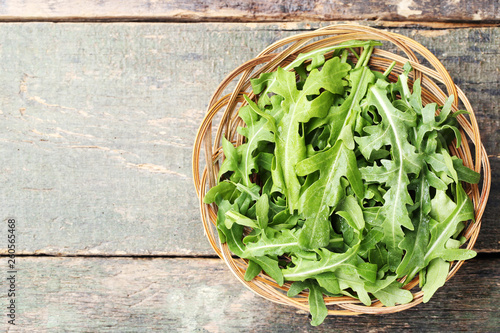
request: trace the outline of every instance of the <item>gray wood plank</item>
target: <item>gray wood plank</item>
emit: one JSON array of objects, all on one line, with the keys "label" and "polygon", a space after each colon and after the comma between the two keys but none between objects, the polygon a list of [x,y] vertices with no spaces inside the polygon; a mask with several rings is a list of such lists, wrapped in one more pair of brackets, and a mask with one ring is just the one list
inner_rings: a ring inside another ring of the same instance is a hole
[{"label": "gray wood plank", "polygon": [[[12,23],[0,25],[0,153],[2,157],[0,184],[4,190],[0,194],[0,218],[15,217],[18,221],[19,251],[26,254],[37,253],[71,255],[208,255],[213,253],[203,235],[190,170],[192,143],[210,96],[224,76],[241,63],[250,59],[273,41],[327,23],[251,24],[95,24]],[[499,54],[500,28],[439,30],[390,29],[410,36],[428,47],[440,58],[475,106],[486,149],[491,156],[495,185],[500,171],[499,135],[500,107],[498,103],[500,58]],[[491,201],[485,215],[477,249],[481,251],[499,251],[497,222],[499,187],[494,185]]]},{"label": "gray wood plank", "polygon": [[346,2],[339,0],[296,0],[283,2],[262,0],[252,1],[247,0],[230,2],[218,0],[192,1],[173,0],[165,1],[145,1],[94,0],[90,1],[79,0],[68,2],[60,0],[11,0],[0,5],[0,20],[92,20],[133,19],[137,20],[154,19],[182,21],[252,21],[267,21],[334,20],[382,20],[449,21],[498,21],[500,17],[498,3],[493,0],[474,1],[456,0],[437,1],[433,0],[368,1],[358,0]]},{"label": "gray wood plank", "polygon": [[[433,296],[430,302],[400,313],[381,316],[367,315],[355,317],[328,317],[320,327],[313,329],[305,312],[272,303],[254,294],[238,282],[220,260],[210,259],[151,259],[23,257],[18,259],[16,328],[10,327],[13,332],[216,332],[329,332],[340,329],[344,332],[383,332],[392,331],[419,332],[496,332],[500,327],[500,317],[497,312],[500,299],[500,288],[497,282],[500,270],[497,260],[476,258],[465,264],[453,278]],[[0,299],[3,308],[7,301],[6,294],[1,292]],[[5,318],[0,327],[7,328]]]}]

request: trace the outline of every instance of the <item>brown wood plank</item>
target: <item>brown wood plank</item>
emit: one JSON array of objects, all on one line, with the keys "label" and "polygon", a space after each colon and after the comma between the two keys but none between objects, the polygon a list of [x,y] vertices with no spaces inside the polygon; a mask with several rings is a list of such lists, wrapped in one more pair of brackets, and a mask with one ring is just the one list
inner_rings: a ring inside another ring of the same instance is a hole
[{"label": "brown wood plank", "polygon": [[[209,255],[214,254],[203,234],[191,174],[191,155],[192,143],[210,97],[218,83],[234,68],[253,57],[274,41],[327,23],[200,24],[94,24],[10,23],[0,25],[0,124],[1,184],[4,191],[0,192],[2,219],[12,216],[18,220],[19,251],[26,254],[99,255]],[[390,29],[410,36],[430,48],[443,63],[474,105],[485,145],[492,162],[493,187],[476,250],[497,253],[500,249],[497,221],[500,214],[498,181],[500,169],[500,106],[498,102],[500,75],[500,28],[425,30],[413,29]]]},{"label": "brown wood plank", "polygon": [[[57,332],[61,331],[110,332],[272,332],[306,332],[312,330],[307,313],[288,307],[274,304],[254,294],[238,282],[220,260],[208,259],[143,259],[18,257],[17,292],[16,298],[17,316],[14,332]],[[385,332],[390,331],[421,332],[497,332],[500,328],[500,317],[498,312],[500,267],[497,260],[475,258],[463,266],[456,275],[441,288],[427,304],[421,304],[404,312],[381,316],[369,315],[354,317],[328,317],[321,326],[314,328],[314,332],[328,332],[340,330],[344,332]],[[0,302],[3,309],[6,305],[6,293],[0,293]],[[7,329],[5,317],[0,326]]]},{"label": "brown wood plank", "polygon": [[0,20],[157,20],[180,21],[229,21],[252,22],[270,21],[339,20],[380,20],[395,21],[410,20],[420,22],[454,22],[461,21],[478,22],[483,21],[498,22],[500,18],[498,2],[494,0],[475,1],[459,0],[406,0],[392,1],[358,0],[346,2],[339,0],[317,0],[269,1],[263,0],[230,2],[218,0],[194,1],[173,0],[165,1],[145,1],[94,0],[90,1],[79,0],[70,2],[58,0],[14,0],[0,3]]}]

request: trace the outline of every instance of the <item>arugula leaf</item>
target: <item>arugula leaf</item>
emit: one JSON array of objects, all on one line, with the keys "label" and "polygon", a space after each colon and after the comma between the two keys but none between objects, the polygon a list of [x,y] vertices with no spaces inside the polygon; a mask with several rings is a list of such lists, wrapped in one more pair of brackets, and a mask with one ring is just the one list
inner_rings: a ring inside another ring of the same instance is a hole
[{"label": "arugula leaf", "polygon": [[[429,214],[431,209],[430,186],[424,172],[422,172],[418,180],[414,183],[415,191],[416,203],[414,207],[414,211],[412,221],[415,229],[406,233],[404,240],[400,242],[400,247],[406,251],[405,255],[395,272],[401,277],[416,269],[417,270],[424,267],[424,256],[429,240],[429,228],[430,218]],[[412,280],[413,276],[409,275],[406,280],[408,282]]]},{"label": "arugula leaf", "polygon": [[332,294],[339,294],[342,292],[341,291],[338,280],[335,274],[329,273],[320,273],[322,274],[318,274],[315,278],[319,285],[319,286],[323,288],[328,292]]},{"label": "arugula leaf", "polygon": [[355,122],[361,110],[359,103],[365,95],[369,85],[375,81],[374,75],[368,67],[360,67],[351,71],[349,75],[349,79],[351,83],[351,91],[348,98],[339,106],[330,108],[329,114],[324,117],[312,119],[310,123],[309,130],[310,131],[321,126],[327,126],[329,135],[328,142],[331,146],[335,145],[337,140],[342,140],[347,147],[352,150],[355,146],[353,135]]},{"label": "arugula leaf", "polygon": [[296,296],[303,291],[309,287],[309,281],[296,281],[292,283],[288,291],[287,292],[287,296],[292,297]]},{"label": "arugula leaf", "polygon": [[451,106],[453,101],[453,94],[447,100],[440,113],[439,117],[435,116],[437,109],[437,103],[432,103],[428,104],[423,108],[421,110],[422,117],[422,121],[419,125],[417,131],[417,136],[416,141],[418,145],[422,142],[425,135],[430,132],[438,132],[447,129],[449,129],[453,131],[457,140],[456,147],[460,147],[461,141],[461,135],[459,130],[455,123],[457,123],[456,118],[449,116],[451,110]]},{"label": "arugula leaf", "polygon": [[[339,285],[341,289],[343,294],[354,297],[357,297],[365,306],[370,306],[372,301],[365,287],[366,281],[362,280],[357,274],[349,270],[339,270],[335,272],[335,274],[339,282]],[[355,291],[357,295],[353,295],[345,290],[349,288]]]},{"label": "arugula leaf", "polygon": [[244,277],[245,281],[250,281],[254,279],[262,270],[262,269],[259,264],[252,260],[249,260],[247,269],[246,269]]},{"label": "arugula leaf", "polygon": [[356,158],[354,152],[350,150],[339,140],[335,146],[324,152],[319,153],[298,163],[296,167],[296,171],[299,176],[305,176],[319,170],[320,174],[319,179],[308,187],[301,196],[300,201],[299,211],[306,219],[303,230],[299,238],[300,245],[307,249],[312,249],[324,247],[328,244],[330,229],[330,221],[329,223],[330,210],[335,208],[342,198],[342,187],[340,181],[341,177],[345,176],[349,181],[357,197],[362,198],[364,195],[364,189],[359,171],[356,164]]},{"label": "arugula leaf", "polygon": [[[288,71],[294,68],[298,72],[304,62],[311,59],[311,63],[306,66],[305,70],[309,71],[309,72],[324,65],[325,61],[324,55],[328,52],[335,50],[341,50],[347,48],[356,48],[360,47],[367,48],[375,46],[382,45],[379,41],[367,41],[351,40],[353,41],[348,41],[335,45],[330,46],[299,54],[295,60],[282,69]],[[259,99],[258,103],[259,107],[264,108],[270,103],[270,99],[268,95],[270,88],[274,85],[277,80],[275,71],[270,73],[263,73],[257,78],[250,79],[253,91],[257,95],[259,95]],[[346,61],[340,61],[344,63]]]},{"label": "arugula leaf", "polygon": [[259,225],[256,221],[251,219],[240,213],[232,209],[228,211],[227,210],[225,220],[225,224],[228,229],[232,228],[232,227],[234,223],[256,229],[260,229]]},{"label": "arugula leaf", "polygon": [[454,157],[452,157],[453,168],[456,170],[458,180],[473,184],[478,184],[480,180],[481,175],[473,170],[465,166],[464,165],[462,160],[458,158]]},{"label": "arugula leaf", "polygon": [[[432,210],[436,218],[441,219],[445,216],[448,215],[444,220],[438,221],[431,227],[430,232],[431,237],[424,256],[424,265],[427,266],[434,258],[441,258],[448,261],[461,260],[466,260],[475,257],[476,252],[465,249],[450,249],[446,248],[446,244],[456,231],[458,224],[462,221],[470,220],[474,218],[474,211],[472,203],[470,199],[466,194],[461,185],[457,182],[456,187],[456,204],[443,192],[437,191],[438,194],[431,200]],[[417,269],[414,269],[409,275],[414,277]]]},{"label": "arugula leaf", "polygon": [[320,325],[324,320],[328,314],[328,310],[327,309],[324,301],[322,292],[319,286],[310,280],[309,285],[309,294],[308,301],[310,309],[310,312],[312,316],[311,325],[316,326]]},{"label": "arugula leaf", "polygon": [[302,259],[297,262],[296,266],[288,268],[282,271],[286,280],[293,281],[303,281],[309,278],[312,278],[316,275],[326,272],[333,272],[342,267],[343,264],[347,264],[350,259],[354,258],[359,245],[358,245],[341,254],[335,253],[323,248],[317,251],[321,258],[320,260],[308,260]]},{"label": "arugula leaf", "polygon": [[252,243],[248,243],[245,250],[242,255],[243,257],[247,257],[269,255],[282,255],[286,253],[300,253],[304,250],[299,246],[298,237],[299,230],[292,231],[285,229],[280,232],[276,233],[272,238],[267,237],[264,233],[257,242]]},{"label": "arugula leaf", "polygon": [[440,258],[434,258],[429,264],[426,274],[426,280],[427,282],[423,285],[422,290],[424,292],[423,301],[425,303],[427,303],[433,295],[439,288],[443,286],[446,281],[450,267],[450,263]]},{"label": "arugula leaf", "polygon": [[373,227],[373,228],[369,230],[362,240],[360,244],[359,253],[360,256],[366,259],[367,254],[383,239],[384,235],[381,229],[376,227]]},{"label": "arugula leaf", "polygon": [[380,291],[373,292],[373,295],[381,301],[383,305],[390,306],[395,306],[396,303],[403,304],[410,303],[413,299],[413,294],[409,291],[404,289],[400,289],[400,283],[396,281],[391,284],[383,289],[379,290]]},{"label": "arugula leaf", "polygon": [[282,286],[284,282],[284,280],[283,275],[278,263],[278,260],[276,259],[271,258],[267,256],[259,256],[257,257],[251,257],[251,260],[255,262],[257,264],[272,278],[276,281],[278,285]]},{"label": "arugula leaf", "polygon": [[255,111],[252,105],[246,105],[240,109],[239,116],[245,123],[247,127],[239,127],[238,132],[247,138],[247,142],[235,148],[225,137],[222,142],[224,153],[226,157],[220,169],[219,176],[229,171],[234,171],[233,180],[241,180],[244,185],[249,186],[251,183],[249,176],[253,170],[258,170],[254,154],[260,142],[274,142],[274,135],[271,133],[267,119],[259,116]]},{"label": "arugula leaf", "polygon": [[325,61],[324,54],[333,50],[337,50],[347,48],[356,48],[360,47],[367,48],[372,46],[383,45],[379,42],[375,41],[367,41],[351,40],[335,45],[329,46],[324,48],[316,49],[312,51],[306,53],[302,53],[298,55],[296,59],[291,63],[285,67],[285,71],[286,70],[297,67],[307,60],[312,59],[311,63],[307,67],[307,71],[310,71],[323,65]]},{"label": "arugula leaf", "polygon": [[205,195],[203,201],[204,203],[209,204],[213,203],[217,200],[216,199],[217,194],[220,198],[228,200],[231,198],[234,193],[236,189],[236,187],[234,183],[227,181],[222,181],[217,185],[211,188]]},{"label": "arugula leaf", "polygon": [[219,231],[219,235],[224,235],[221,238],[221,242],[227,243],[228,246],[231,252],[241,257],[244,251],[245,246],[242,242],[243,230],[243,226],[237,224],[233,224],[229,229],[225,224],[225,216],[226,212],[231,210],[234,206],[229,203],[228,201],[224,200],[218,204],[218,214],[217,227]]},{"label": "arugula leaf", "polygon": [[257,201],[256,204],[256,210],[258,226],[259,229],[264,229],[267,227],[269,219],[269,200],[267,194],[264,193]]},{"label": "arugula leaf", "polygon": [[[294,73],[278,68],[277,75],[277,81],[270,87],[270,91],[283,97],[281,105],[285,111],[285,115],[276,125],[277,131],[275,140],[276,144],[276,168],[281,170],[273,172],[273,181],[278,184],[283,184],[283,190],[288,201],[288,205],[291,213],[298,208],[298,203],[301,185],[295,173],[295,166],[298,162],[306,157],[306,148],[304,136],[300,134],[301,123],[309,121],[313,117],[321,117],[325,115],[331,102],[333,93],[343,93],[342,79],[349,70],[349,65],[341,63],[338,57],[326,61],[321,71],[313,70],[306,81],[302,90],[297,89]],[[310,102],[308,96],[320,94],[320,89],[326,90]]]},{"label": "arugula leaf", "polygon": [[337,214],[343,217],[353,229],[359,233],[361,233],[365,226],[365,221],[363,216],[363,212],[358,202],[352,195],[348,196],[339,204]]},{"label": "arugula leaf", "polygon": [[[375,128],[381,128],[370,136],[356,139],[365,158],[369,158],[373,149],[377,149],[386,144],[391,144],[393,160],[384,162],[393,172],[383,179],[390,188],[384,196],[384,205],[381,212],[385,218],[382,225],[384,230],[384,241],[388,250],[388,265],[394,271],[401,261],[402,251],[399,247],[399,243],[404,240],[404,233],[401,226],[413,231],[413,226],[409,217],[407,206],[413,204],[407,189],[409,182],[408,173],[418,174],[422,164],[421,157],[415,152],[415,148],[408,140],[409,126],[415,125],[415,115],[402,112],[394,107],[387,96],[386,83],[378,79],[377,84],[369,89],[367,100],[369,104],[375,106],[382,117],[382,123]],[[370,143],[370,139],[376,139]],[[379,135],[383,131],[384,135]],[[387,167],[383,171],[387,172]]]},{"label": "arugula leaf", "polygon": [[399,164],[405,172],[410,173],[418,174],[422,163],[421,158],[415,151],[415,147],[408,142],[408,134],[409,128],[416,126],[416,115],[406,112],[402,112],[393,106],[387,95],[387,83],[378,79],[376,85],[371,86],[367,95],[367,101],[369,105],[374,105],[382,117],[382,124],[364,129],[372,135],[355,139],[360,146],[360,150],[364,157],[368,160],[373,151],[387,144],[392,146],[392,153],[395,163]]}]

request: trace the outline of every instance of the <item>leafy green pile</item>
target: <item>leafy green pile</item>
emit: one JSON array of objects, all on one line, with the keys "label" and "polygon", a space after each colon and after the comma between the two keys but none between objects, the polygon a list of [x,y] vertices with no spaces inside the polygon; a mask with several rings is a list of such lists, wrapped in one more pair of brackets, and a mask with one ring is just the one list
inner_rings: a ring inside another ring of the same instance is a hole
[{"label": "leafy green pile", "polygon": [[[247,126],[238,128],[238,133],[247,139],[237,147],[224,138],[222,143],[225,159],[220,170],[220,182],[205,195],[204,203],[216,203],[218,207],[217,226],[220,238],[235,255],[249,260],[245,278],[250,281],[263,270],[281,286],[286,281],[293,282],[287,294],[293,297],[308,288],[312,325],[319,325],[328,313],[322,296],[349,295],[370,306],[374,297],[387,306],[408,303],[413,299],[411,292],[401,287],[419,273],[425,303],[446,280],[450,261],[470,259],[476,255],[474,251],[458,248],[465,240],[459,237],[466,221],[474,218],[473,204],[462,187],[461,182],[478,183],[480,175],[464,166],[462,160],[450,155],[448,147],[455,137],[458,147],[461,139],[455,116],[461,112],[451,113],[452,95],[442,108],[435,104],[422,105],[420,81],[414,82],[412,93],[408,85],[408,75],[411,69],[408,63],[396,83],[391,83],[387,77],[392,68],[383,73],[372,71],[367,65],[376,42],[353,41],[299,55],[290,65],[271,73],[265,73],[251,81],[257,103],[245,97],[248,104],[240,109],[239,116]],[[333,56],[325,61],[326,52],[333,52]],[[353,49],[359,47],[364,51],[358,55]]]}]

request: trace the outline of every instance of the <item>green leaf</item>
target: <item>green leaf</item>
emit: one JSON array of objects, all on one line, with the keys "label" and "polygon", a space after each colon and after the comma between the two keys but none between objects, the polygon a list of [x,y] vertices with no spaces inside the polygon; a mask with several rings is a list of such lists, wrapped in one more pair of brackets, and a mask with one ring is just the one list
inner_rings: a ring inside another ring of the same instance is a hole
[{"label": "green leaf", "polygon": [[[222,144],[223,150],[225,157],[225,159],[219,171],[219,178],[224,174],[229,171],[233,171],[234,173],[233,179],[235,180],[246,179],[245,174],[245,169],[240,165],[241,157],[240,153],[236,149],[231,142],[224,137],[222,137]],[[248,180],[247,186],[249,182]]]},{"label": "green leaf", "polygon": [[364,197],[364,189],[359,171],[357,167],[355,154],[340,141],[335,146],[322,153],[319,153],[297,164],[296,171],[299,176],[305,176],[319,170],[320,174],[319,179],[307,188],[301,196],[300,201],[299,211],[306,219],[303,230],[299,238],[301,246],[307,249],[312,249],[324,247],[328,244],[330,229],[330,221],[329,223],[330,210],[335,208],[342,198],[342,188],[340,178],[346,176],[358,198]]},{"label": "green leaf", "polygon": [[441,155],[443,156],[446,167],[447,167],[448,173],[454,181],[456,183],[458,183],[458,176],[456,170],[455,170],[453,165],[453,161],[450,155],[446,149],[442,148],[441,151]]},{"label": "green leaf", "polygon": [[413,85],[413,92],[409,98],[408,101],[411,106],[416,113],[418,114],[422,114],[422,107],[421,88],[421,84],[420,79],[416,79]]},{"label": "green leaf", "polygon": [[240,183],[234,183],[233,181],[233,183],[239,191],[243,194],[243,193],[247,195],[254,201],[259,200],[260,196],[259,194],[260,188],[258,185],[252,183],[248,186],[244,185]]},{"label": "green leaf", "polygon": [[[337,50],[349,47],[350,48],[362,47],[366,48],[372,46],[381,45],[381,43],[376,41],[364,41],[354,40],[345,42],[335,45],[323,48],[317,49],[307,53],[299,54],[296,59],[284,68],[285,71],[300,67],[306,60],[312,59],[311,63],[307,67],[307,71],[311,71],[324,65],[325,61],[324,54],[333,50]],[[253,91],[256,94],[260,94],[258,105],[263,108],[270,103],[270,100],[268,94],[271,88],[277,80],[275,71],[270,73],[263,73],[257,78],[250,79]]]},{"label": "green leaf", "polygon": [[308,278],[314,278],[314,276],[325,272],[334,272],[345,264],[354,257],[359,247],[359,243],[358,245],[348,250],[344,253],[335,253],[323,248],[317,251],[322,259],[318,260],[300,260],[294,267],[290,267],[282,271],[286,280],[293,281],[303,281]]},{"label": "green leaf", "polygon": [[393,185],[394,181],[394,176],[398,171],[398,165],[392,161],[387,159],[383,159],[379,161],[383,166],[369,166],[360,168],[361,175],[364,180],[369,183],[389,183],[386,185]]},{"label": "green leaf", "polygon": [[234,192],[236,188],[236,187],[233,183],[226,181],[222,181],[217,185],[211,188],[205,195],[203,202],[207,204],[210,204],[216,201],[216,195],[218,195],[222,198],[228,200],[230,196],[231,197]]},{"label": "green leaf", "polygon": [[[424,267],[424,256],[429,240],[429,225],[430,219],[429,215],[431,208],[430,186],[427,180],[425,171],[424,173],[423,171],[419,178],[414,184],[416,202],[412,220],[415,230],[407,232],[399,247],[406,251],[405,255],[398,267],[396,272],[400,278],[414,270],[418,270]],[[414,276],[408,276],[406,280],[408,282],[412,280]]]},{"label": "green leaf", "polygon": [[416,115],[406,112],[402,112],[393,106],[387,96],[386,83],[380,80],[378,80],[376,85],[371,86],[367,95],[367,101],[369,105],[374,105],[382,117],[382,123],[374,127],[364,128],[372,135],[358,138],[355,139],[359,145],[364,158],[369,159],[372,151],[378,149],[387,144],[391,145],[393,158],[395,162],[402,166],[405,172],[418,174],[422,165],[421,157],[415,151],[415,147],[411,145],[408,139],[408,134],[409,128],[416,125]]},{"label": "green leaf", "polygon": [[400,289],[400,283],[396,281],[391,284],[383,289],[373,293],[374,296],[382,302],[386,306],[394,306],[397,304],[407,304],[413,300],[413,296],[411,292],[404,289]]},{"label": "green leaf", "polygon": [[251,84],[254,94],[260,94],[265,89],[273,84],[275,80],[276,72],[272,72],[270,73],[264,73],[260,74],[259,78],[256,78],[250,79]]},{"label": "green leaf", "polygon": [[462,160],[458,158],[452,157],[453,161],[453,166],[456,171],[457,175],[459,181],[464,181],[468,183],[474,184],[478,184],[480,180],[481,176],[480,173],[478,173],[465,166],[464,165]]},{"label": "green leaf", "polygon": [[397,277],[396,275],[389,275],[383,279],[379,279],[375,281],[368,283],[366,283],[365,287],[367,291],[371,293],[375,293],[383,289],[384,289],[390,285],[395,281],[396,281]]},{"label": "green leaf", "polygon": [[[451,205],[449,197],[442,192],[438,191],[435,197],[431,202],[432,207],[431,211],[438,220],[430,229],[431,237],[424,256],[424,265],[427,266],[434,258],[441,258],[449,261],[454,260],[458,260],[469,259],[474,255],[474,251],[462,249],[447,249],[446,244],[455,232],[459,223],[474,218],[474,208],[472,202],[463,189],[459,182],[456,185],[456,204]],[[416,269],[409,275],[414,276],[416,273]],[[446,215],[448,216],[443,220]]]},{"label": "green leaf", "polygon": [[259,170],[264,170],[271,171],[272,165],[272,161],[274,157],[274,155],[270,153],[262,152],[260,152],[256,157],[256,163],[258,167]]},{"label": "green leaf", "polygon": [[225,220],[225,224],[228,229],[232,228],[232,227],[234,223],[252,228],[259,228],[259,226],[256,221],[253,220],[238,212],[234,210],[230,210],[224,215],[226,215]]},{"label": "green leaf", "polygon": [[363,128],[363,131],[369,135],[354,138],[359,147],[360,151],[366,160],[370,160],[371,157],[374,153],[385,145],[390,144],[389,135],[391,129],[390,127],[386,127],[380,124],[380,125],[367,126]]},{"label": "green leaf", "polygon": [[266,256],[260,256],[258,257],[252,257],[251,260],[253,261],[261,267],[263,271],[269,275],[269,276],[275,280],[278,285],[282,286],[284,282],[283,275],[281,270],[278,264],[278,260],[277,259],[273,259]]},{"label": "green leaf", "polygon": [[220,170],[219,175],[220,176],[229,171],[233,171],[234,175],[230,178],[234,181],[242,180],[243,185],[250,186],[251,182],[249,176],[253,170],[258,171],[258,165],[256,162],[255,152],[261,142],[274,142],[274,134],[270,131],[274,123],[269,122],[267,117],[261,117],[262,112],[255,103],[245,96],[246,100],[249,104],[240,109],[238,115],[245,123],[247,127],[239,127],[238,132],[247,138],[246,142],[235,148],[227,139],[223,138],[222,143],[224,154],[226,158],[223,163]]},{"label": "green leaf", "polygon": [[338,280],[334,273],[320,273],[322,274],[318,274],[315,278],[319,285],[327,291],[332,294],[340,294],[341,292]]},{"label": "green leaf", "polygon": [[375,81],[375,77],[368,67],[359,67],[349,72],[349,78],[351,85],[351,91],[349,97],[338,107],[332,107],[326,117],[312,119],[309,125],[309,130],[323,126],[327,126],[330,133],[328,141],[332,147],[338,140],[342,140],[349,149],[354,149],[355,145],[353,135],[355,122],[361,110],[359,104],[361,100],[365,95],[369,85]]},{"label": "green leaf", "polygon": [[287,292],[287,296],[292,297],[296,296],[303,291],[309,287],[309,281],[296,281],[292,283],[288,291]]},{"label": "green leaf", "polygon": [[384,242],[386,245],[388,252],[388,263],[391,270],[395,270],[400,263],[401,259],[403,253],[399,245],[403,240],[405,236],[401,226],[403,226],[410,230],[414,228],[408,215],[407,205],[411,205],[413,203],[406,187],[408,181],[402,171],[398,171],[398,176],[401,180],[397,185],[390,188],[384,196],[385,203],[381,210],[381,213],[385,218],[382,224],[384,235]]},{"label": "green leaf", "polygon": [[228,201],[222,201],[218,206],[218,212],[217,227],[220,232],[224,236],[221,238],[221,242],[226,243],[231,251],[236,255],[241,256],[244,251],[245,246],[242,242],[243,232],[243,226],[237,224],[233,224],[231,228],[227,228],[225,224],[225,213],[235,207],[235,205],[231,205]]},{"label": "green leaf", "polygon": [[[340,63],[338,57],[326,61],[321,71],[313,70],[306,81],[302,90],[297,89],[294,73],[278,68],[276,81],[269,90],[283,97],[281,105],[285,111],[284,115],[276,125],[277,131],[275,140],[276,144],[276,163],[273,169],[273,180],[284,192],[287,199],[289,208],[291,213],[297,209],[301,185],[295,173],[295,165],[306,157],[306,147],[304,137],[299,130],[304,125],[300,124],[308,121],[313,117],[321,117],[325,115],[331,103],[333,93],[343,93],[342,79],[349,69],[349,65]],[[310,102],[308,96],[321,94]],[[327,90],[320,94],[320,89]]]},{"label": "green leaf", "polygon": [[437,109],[437,104],[433,103],[428,104],[423,108],[421,109],[422,117],[422,121],[418,126],[416,139],[417,147],[422,143],[426,135],[431,132],[438,132],[449,129],[453,131],[457,141],[456,148],[460,147],[461,141],[461,134],[456,124],[458,123],[454,117],[449,116],[453,99],[454,99],[452,94],[447,100],[440,113],[439,117],[435,116]]},{"label": "green leaf", "polygon": [[475,251],[466,249],[453,249],[446,248],[446,252],[445,250],[439,257],[447,261],[466,260],[474,258],[477,254]]},{"label": "green leaf", "polygon": [[[371,305],[371,299],[365,287],[366,281],[362,280],[357,274],[349,270],[339,270],[335,272],[335,274],[339,282],[339,285],[341,289],[343,294],[359,298],[359,299],[364,305],[369,306]],[[351,295],[344,290],[350,288],[355,291],[357,295]]]},{"label": "green leaf", "polygon": [[426,274],[426,283],[423,285],[422,290],[424,292],[423,301],[426,304],[438,289],[443,286],[446,281],[449,271],[450,263],[440,258],[434,258],[429,264]]},{"label": "green leaf", "polygon": [[439,222],[443,221],[449,216],[453,213],[453,212],[458,205],[447,195],[445,191],[440,191],[440,190],[436,192],[434,197],[431,201],[431,210],[429,211],[430,217]]},{"label": "green leaf", "polygon": [[262,73],[259,78],[250,79],[253,91],[257,95],[259,94],[258,106],[263,109],[270,104],[272,104],[271,100],[273,99],[268,96],[269,89],[274,83],[276,80],[276,72],[269,73]]},{"label": "green leaf", "polygon": [[363,207],[363,214],[365,221],[369,224],[373,226],[379,226],[381,225],[383,221],[383,217],[380,212],[382,207],[380,206],[376,206],[374,207]]},{"label": "green leaf", "polygon": [[353,228],[361,233],[365,226],[365,221],[363,216],[363,212],[357,200],[352,196],[347,196],[339,205],[337,208],[338,209],[336,213],[344,218],[349,224]]},{"label": "green leaf", "polygon": [[363,257],[367,257],[366,256],[370,250],[374,249],[376,245],[377,244],[383,239],[384,235],[381,229],[375,227],[371,229],[370,229],[367,234],[362,240],[360,244],[359,255]]},{"label": "green leaf", "polygon": [[387,257],[388,259],[386,247],[380,243],[375,245],[374,249],[370,250],[368,254],[369,261],[372,263],[377,264],[378,268],[380,269],[386,265],[387,265]]},{"label": "green leaf", "polygon": [[259,229],[264,229],[267,227],[269,219],[268,215],[269,213],[269,199],[268,197],[265,193],[257,200],[256,205],[256,210],[258,226]]},{"label": "green leaf", "polygon": [[[377,275],[377,270],[378,268],[376,264],[369,263],[365,262],[360,258],[358,258],[358,263],[352,267],[350,267],[350,270],[355,270],[360,277],[368,281],[373,283],[376,281]],[[347,265],[345,265],[346,267],[347,269]]]},{"label": "green leaf", "polygon": [[381,45],[381,43],[376,41],[369,41],[351,40],[338,44],[322,48],[316,49],[307,53],[303,53],[299,54],[295,60],[285,67],[285,70],[288,70],[297,67],[307,60],[312,59],[311,64],[307,65],[307,70],[310,71],[323,65],[325,61],[324,54],[331,51],[336,50],[347,48],[356,48],[361,47],[366,48],[372,46]]},{"label": "green leaf", "polygon": [[418,174],[422,166],[422,160],[408,140],[409,126],[415,125],[415,114],[402,112],[394,107],[387,96],[386,85],[388,85],[379,79],[376,84],[369,89],[367,100],[369,104],[375,106],[382,117],[382,123],[376,127],[381,129],[375,131],[369,136],[356,139],[365,158],[369,159],[373,149],[379,149],[382,145],[391,144],[393,160],[385,162],[383,172],[394,171],[383,179],[390,188],[384,196],[384,205],[381,212],[384,217],[382,225],[384,232],[384,242],[387,246],[389,267],[394,271],[401,261],[403,253],[398,244],[404,239],[404,233],[402,227],[412,230],[413,226],[410,219],[407,206],[413,204],[407,188],[409,182],[408,173]]},{"label": "green leaf", "polygon": [[310,309],[310,312],[312,316],[311,323],[312,326],[317,326],[321,324],[324,320],[328,314],[328,311],[325,304],[324,300],[323,295],[320,288],[317,284],[313,282],[309,282],[309,294],[308,301]]},{"label": "green leaf", "polygon": [[247,269],[244,276],[245,281],[250,281],[254,279],[262,270],[262,268],[255,262],[251,260],[249,260]]},{"label": "green leaf", "polygon": [[278,232],[273,237],[269,237],[265,234],[262,234],[260,239],[256,242],[247,244],[246,250],[242,254],[243,257],[249,257],[269,255],[282,255],[286,253],[294,253],[301,254],[303,251],[299,245],[298,240],[298,234],[300,230],[293,231],[285,229],[280,232]]}]

